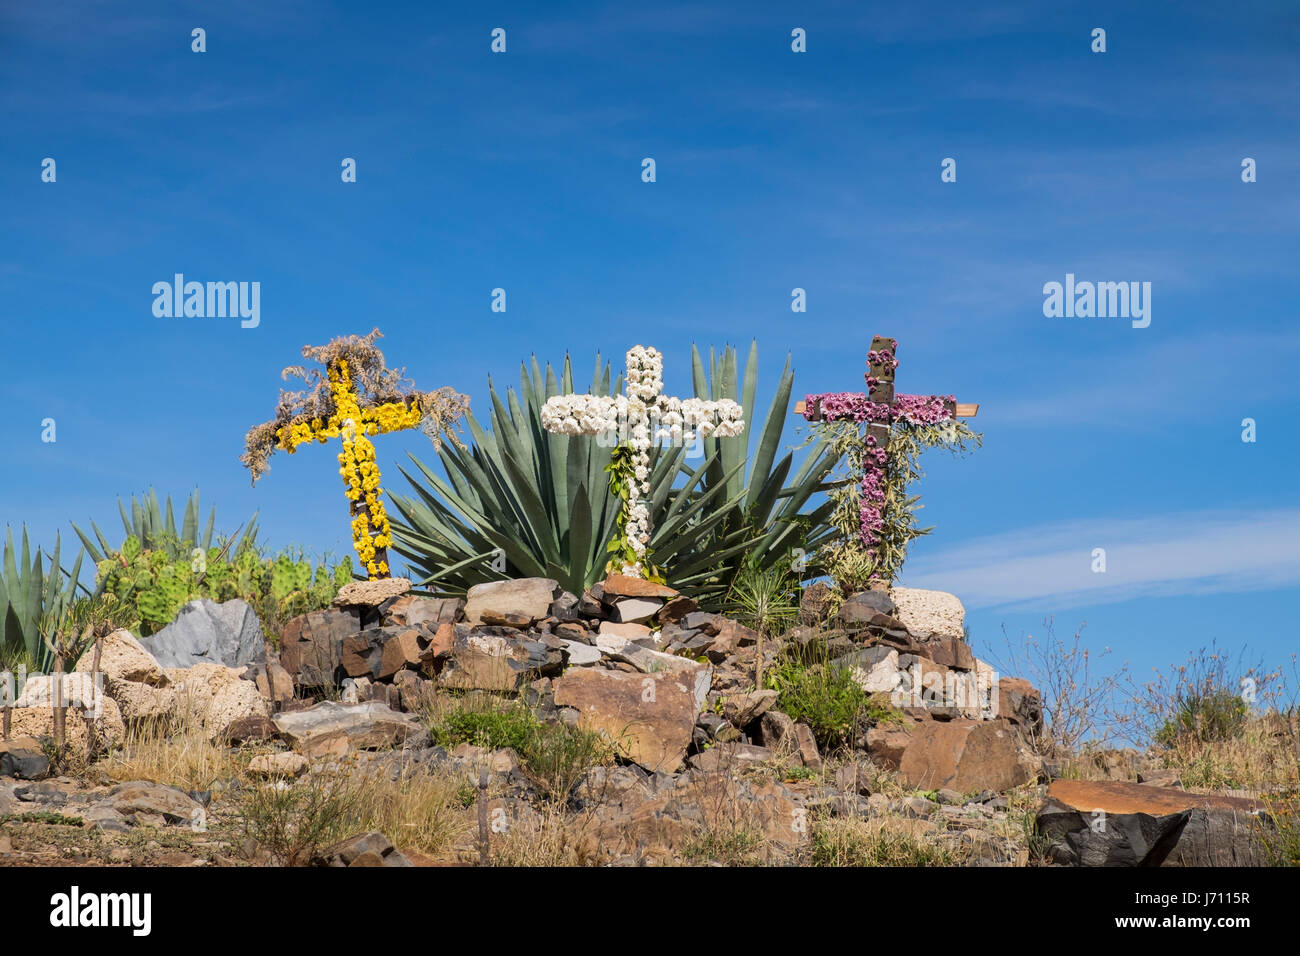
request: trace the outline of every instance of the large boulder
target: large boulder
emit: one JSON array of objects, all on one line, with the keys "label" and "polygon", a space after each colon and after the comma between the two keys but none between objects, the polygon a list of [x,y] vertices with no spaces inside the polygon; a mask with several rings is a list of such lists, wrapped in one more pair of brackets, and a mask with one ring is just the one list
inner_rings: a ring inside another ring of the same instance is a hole
[{"label": "large boulder", "polygon": [[694,676],[684,671],[668,671],[655,675],[585,667],[568,669],[553,685],[556,706],[577,708],[581,727],[606,734],[624,756],[650,771],[676,772],[682,765],[699,710],[695,694]]},{"label": "large boulder", "polygon": [[[62,698],[69,706],[65,713],[65,742],[73,754],[81,757],[120,745],[125,737],[125,726],[119,706],[106,692],[98,694],[89,674],[64,674],[62,681]],[[52,738],[54,726],[52,676],[37,676],[28,679],[10,714],[10,737]]]},{"label": "large boulder", "polygon": [[[109,678],[161,687],[168,683],[168,679],[160,663],[133,634],[120,628],[103,639],[100,651],[99,671]],[[94,663],[95,649],[93,645],[75,664],[74,671],[90,673]]]},{"label": "large boulder", "polygon": [[692,689],[698,710],[704,708],[712,682],[713,668],[709,665],[686,658],[653,650],[631,640],[602,633],[597,640],[597,648],[611,659],[629,664],[641,672],[649,674],[672,673],[679,675]]},{"label": "large boulder", "polygon": [[961,793],[973,793],[985,790],[1006,791],[1030,782],[1035,777],[1034,758],[1027,752],[1014,728],[1005,722],[959,719],[948,721],[924,720],[914,725],[898,766],[899,775],[906,786],[918,789],[936,789],[948,788]]},{"label": "large boulder", "polygon": [[913,634],[922,637],[928,634],[937,634],[943,636],[963,636],[965,611],[961,602],[956,596],[946,592],[931,590],[894,587],[888,592],[895,605],[894,616]]},{"label": "large boulder", "polygon": [[163,668],[187,668],[206,663],[234,667],[264,663],[266,659],[265,639],[257,616],[246,602],[236,599],[219,604],[207,599],[198,599],[183,606],[175,621],[140,642]]},{"label": "large boulder", "polygon": [[1047,855],[1053,863],[1078,866],[1250,866],[1267,865],[1261,839],[1268,824],[1259,801],[1244,798],[1190,793],[1178,789],[1117,781],[1056,780],[1051,784],[1046,800],[1037,817],[1038,831],[1047,839]]},{"label": "large boulder", "polygon": [[500,620],[507,620],[516,615],[532,621],[542,620],[547,617],[558,587],[558,581],[546,578],[525,578],[521,579],[490,582],[472,586],[467,593],[467,602],[464,610],[466,622],[472,626],[484,623],[484,616],[488,615]]},{"label": "large boulder", "polygon": [[309,756],[337,755],[352,750],[371,750],[388,748],[427,740],[427,729],[420,721],[377,702],[346,704],[326,701],[307,709],[274,715],[273,721],[281,737],[300,753]]},{"label": "large boulder", "polygon": [[148,781],[129,781],[116,786],[104,797],[104,802],[129,822],[141,823],[159,820],[174,824],[193,824],[203,819],[203,810],[192,797],[179,789]]},{"label": "large boulder", "polygon": [[243,678],[243,670],[224,667],[217,664],[202,664],[186,669],[173,669],[168,672],[173,681],[171,689],[175,693],[177,715],[201,722],[205,734],[214,739],[222,737],[230,725],[243,718],[269,715],[271,708],[254,683]]}]

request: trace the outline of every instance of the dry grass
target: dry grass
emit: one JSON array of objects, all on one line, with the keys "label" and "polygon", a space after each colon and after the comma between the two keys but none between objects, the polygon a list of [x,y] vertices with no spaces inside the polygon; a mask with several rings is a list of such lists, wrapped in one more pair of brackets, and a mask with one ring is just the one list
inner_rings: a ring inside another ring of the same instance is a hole
[{"label": "dry grass", "polygon": [[356,822],[358,831],[376,830],[382,832],[400,849],[411,849],[430,854],[438,854],[454,844],[469,828],[464,811],[464,781],[450,774],[435,774],[403,770],[395,779],[386,774],[369,774],[350,780],[355,790],[359,808]]},{"label": "dry grass", "polygon": [[111,754],[99,765],[114,781],[147,780],[188,790],[209,790],[214,782],[238,779],[243,773],[252,755],[212,743],[200,720],[188,717],[174,721],[154,721],[140,724],[128,730],[123,748]]},{"label": "dry grass", "polygon": [[924,821],[895,817],[865,818],[853,817],[837,817],[819,820],[813,829],[810,862],[813,866],[846,867],[931,866],[958,866],[963,864],[967,852],[937,840],[932,826]]},{"label": "dry grass", "polygon": [[489,859],[491,865],[506,867],[569,867],[601,865],[604,861],[600,858],[594,832],[595,822],[591,815],[566,813],[558,806],[548,805],[528,821],[511,827],[505,834],[491,834]]},{"label": "dry grass", "polygon": [[1207,789],[1239,789],[1262,793],[1286,792],[1300,790],[1300,762],[1293,742],[1300,739],[1300,716],[1272,713],[1249,720],[1239,735],[1227,740],[1201,742],[1190,736],[1179,740],[1163,755],[1166,766],[1179,769],[1183,787]]}]

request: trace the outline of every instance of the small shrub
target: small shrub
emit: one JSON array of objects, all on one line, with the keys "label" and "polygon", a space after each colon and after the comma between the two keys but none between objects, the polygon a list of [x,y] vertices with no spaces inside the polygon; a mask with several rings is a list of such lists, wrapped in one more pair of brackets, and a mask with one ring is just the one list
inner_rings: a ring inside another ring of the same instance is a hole
[{"label": "small shrub", "polygon": [[1249,715],[1249,708],[1238,693],[1226,687],[1184,688],[1175,701],[1173,712],[1155,733],[1155,741],[1162,746],[1171,747],[1177,742],[1187,738],[1202,743],[1229,740],[1241,732]]},{"label": "small shrub", "polygon": [[1271,825],[1260,824],[1259,839],[1264,850],[1265,858],[1271,866],[1300,867],[1300,795],[1293,793],[1269,801],[1268,809]]},{"label": "small shrub", "polygon": [[444,712],[431,723],[431,732],[436,745],[451,748],[466,743],[492,750],[510,748],[521,754],[540,722],[532,712],[522,706],[484,707],[469,705]]},{"label": "small shrub", "polygon": [[354,779],[357,815],[352,832],[376,830],[388,836],[399,849],[413,849],[428,853],[437,853],[453,842],[468,825],[462,811],[473,802],[476,791],[462,778],[418,772],[406,768],[394,778],[384,774],[367,774]]},{"label": "small shrub", "polygon": [[361,812],[360,790],[343,777],[312,775],[294,783],[276,782],[249,786],[243,791],[242,818],[244,832],[269,853],[278,866],[306,866],[323,849],[357,832]]},{"label": "small shrub", "polygon": [[435,743],[448,748],[467,743],[492,750],[510,748],[516,752],[523,770],[548,798],[562,802],[567,801],[582,776],[593,766],[612,761],[615,754],[615,745],[602,735],[563,724],[542,722],[533,711],[522,705],[484,706],[467,703],[461,707],[445,711],[431,719],[431,732]]},{"label": "small shrub", "polygon": [[785,563],[768,567],[746,562],[734,580],[727,604],[728,611],[740,622],[764,635],[781,633],[797,621],[799,612],[799,594],[796,581]]},{"label": "small shrub", "polygon": [[801,721],[810,727],[818,744],[823,750],[832,751],[851,745],[859,730],[867,724],[886,722],[897,719],[897,712],[865,691],[854,681],[849,668],[836,668],[828,662],[805,663],[788,657],[779,663],[767,677],[765,683],[771,689],[777,690],[779,695],[776,707],[796,721]]},{"label": "small shrub", "polygon": [[213,743],[199,718],[193,712],[188,711],[174,720],[152,720],[138,722],[128,729],[123,745],[101,764],[110,778],[119,781],[146,780],[186,790],[209,790],[215,782],[234,779],[240,775],[248,759],[236,750]]}]

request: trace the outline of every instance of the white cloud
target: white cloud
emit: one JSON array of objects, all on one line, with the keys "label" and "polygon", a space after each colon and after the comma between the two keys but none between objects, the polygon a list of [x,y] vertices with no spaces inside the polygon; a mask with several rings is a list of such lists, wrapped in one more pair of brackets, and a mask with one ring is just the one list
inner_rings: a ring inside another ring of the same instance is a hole
[{"label": "white cloud", "polygon": [[[1141,519],[1091,520],[1044,525],[977,539],[909,567],[900,583],[910,587],[933,588],[957,593],[968,608],[1002,607],[1011,610],[1032,610],[1049,600],[1056,608],[1111,603],[1135,598],[1252,591],[1300,586],[1300,508],[1251,512],[1192,512]],[[1106,550],[1106,572],[1096,574],[1092,569],[1094,548]]]}]

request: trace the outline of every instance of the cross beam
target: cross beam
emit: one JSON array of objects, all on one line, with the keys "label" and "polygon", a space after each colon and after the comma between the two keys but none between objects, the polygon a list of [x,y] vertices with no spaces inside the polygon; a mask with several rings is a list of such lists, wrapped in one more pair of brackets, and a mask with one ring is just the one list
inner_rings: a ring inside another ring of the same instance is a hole
[{"label": "cross beam", "polygon": [[859,540],[869,556],[875,557],[885,523],[887,455],[891,427],[895,422],[918,426],[977,415],[979,407],[976,403],[957,403],[952,396],[895,395],[894,387],[897,341],[891,338],[875,336],[868,354],[868,371],[865,376],[867,393],[827,393],[810,395],[795,405],[795,412],[811,422],[832,421],[852,421],[866,426],[862,435],[863,450],[859,502],[861,518]]},{"label": "cross beam", "polygon": [[630,460],[626,454],[615,456],[615,463],[627,462],[628,475],[620,475],[611,470],[611,485],[624,488],[618,528],[627,547],[610,562],[610,569],[632,577],[645,577],[653,573],[646,558],[652,527],[649,505],[641,500],[650,493],[649,449],[658,442],[690,445],[696,436],[724,438],[739,435],[744,428],[743,409],[733,400],[680,399],[663,395],[662,356],[658,350],[637,345],[626,354],[625,394],[612,396],[560,395],[548,398],[541,411],[542,426],[550,432],[574,436],[599,436],[601,446],[615,445],[630,451]]},{"label": "cross beam", "polygon": [[[980,405],[977,403],[955,403],[955,418],[972,418],[977,416]],[[804,416],[807,406],[806,400],[800,400],[795,403],[793,410],[793,414]],[[820,420],[820,418],[815,418],[814,421]]]}]

